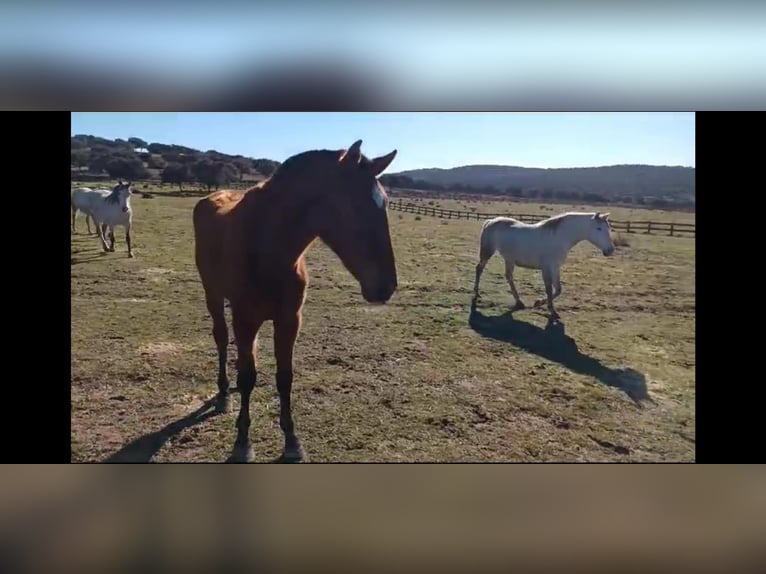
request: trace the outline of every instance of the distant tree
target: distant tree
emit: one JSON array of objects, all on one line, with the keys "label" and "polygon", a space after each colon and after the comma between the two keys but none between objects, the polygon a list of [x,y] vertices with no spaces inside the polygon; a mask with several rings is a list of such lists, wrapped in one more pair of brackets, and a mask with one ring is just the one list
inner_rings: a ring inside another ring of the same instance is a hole
[{"label": "distant tree", "polygon": [[192,165],[191,169],[197,181],[207,187],[209,193],[214,185],[217,190],[220,186],[233,182],[237,177],[237,172],[236,167],[229,163],[219,162],[208,159],[201,159]]},{"label": "distant tree", "polygon": [[270,177],[276,170],[279,167],[280,163],[272,160],[262,158],[253,160],[253,168],[266,177]]},{"label": "distant tree", "polygon": [[156,155],[151,155],[146,161],[148,167],[154,169],[162,169],[166,167],[167,163],[162,156]]},{"label": "distant tree", "polygon": [[182,154],[178,152],[174,151],[168,151],[162,153],[160,157],[162,157],[168,164],[175,163],[182,163],[181,158],[182,158]]},{"label": "distant tree", "polygon": [[98,150],[92,150],[90,154],[89,153],[88,166],[89,170],[93,173],[100,173],[106,170],[107,165],[112,158],[110,153]]},{"label": "distant tree", "polygon": [[128,142],[135,148],[139,148],[146,149],[149,144],[145,141],[140,138],[134,137],[130,137],[129,139],[128,137]]},{"label": "distant tree", "polygon": [[507,188],[506,192],[510,195],[517,198],[523,197],[523,190],[518,187],[512,186]]},{"label": "distant tree", "polygon": [[162,153],[173,151],[173,147],[169,145],[158,143],[148,143],[145,147],[150,153],[155,154],[164,154]]},{"label": "distant tree", "polygon": [[84,167],[88,165],[89,157],[88,152],[84,149],[72,149],[71,154],[71,164],[79,168]]},{"label": "distant tree", "polygon": [[252,162],[246,158],[237,158],[231,163],[235,166],[239,173],[239,181],[243,180],[244,175],[252,173],[253,169]]},{"label": "distant tree", "polygon": [[80,149],[84,149],[89,147],[88,144],[87,136],[78,135],[71,138],[71,150]]},{"label": "distant tree", "polygon": [[143,163],[140,159],[136,158],[112,157],[106,164],[105,169],[111,178],[120,178],[134,180],[148,179],[151,175],[146,169]]},{"label": "distant tree", "polygon": [[119,138],[118,138],[114,140],[114,147],[127,148],[133,149],[133,146],[126,140]]},{"label": "distant tree", "polygon": [[183,191],[182,184],[192,181],[193,177],[190,169],[188,165],[177,163],[169,163],[164,169],[161,175],[161,179],[162,183],[169,183],[178,185],[180,191]]}]

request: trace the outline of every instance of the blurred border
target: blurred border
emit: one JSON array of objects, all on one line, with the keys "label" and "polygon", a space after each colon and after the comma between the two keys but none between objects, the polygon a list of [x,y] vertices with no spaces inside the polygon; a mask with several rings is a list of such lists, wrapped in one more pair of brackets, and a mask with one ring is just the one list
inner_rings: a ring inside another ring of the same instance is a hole
[{"label": "blurred border", "polygon": [[710,0],[682,3],[541,2],[501,2],[440,3],[438,10],[426,3],[361,4],[292,2],[191,4],[178,11],[177,5],[60,3],[41,1],[30,3],[5,3],[0,10],[0,108],[8,110],[147,111],[433,111],[476,110],[555,111],[672,110],[681,111],[766,109],[766,5],[738,0],[722,4]]},{"label": "blurred border", "polygon": [[763,468],[758,466],[638,465],[576,465],[320,466],[205,466],[192,469],[181,466],[28,466],[8,468],[0,480],[0,566],[7,572],[89,572],[181,569],[195,571],[236,567],[246,571],[373,570],[459,572],[514,569],[598,571],[755,572],[766,566],[763,525],[766,512]]}]

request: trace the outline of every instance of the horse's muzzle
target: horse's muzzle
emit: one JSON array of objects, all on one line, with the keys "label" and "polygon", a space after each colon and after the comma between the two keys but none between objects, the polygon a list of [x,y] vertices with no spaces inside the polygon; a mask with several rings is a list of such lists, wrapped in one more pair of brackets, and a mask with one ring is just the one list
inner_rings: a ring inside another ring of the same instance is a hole
[{"label": "horse's muzzle", "polygon": [[370,289],[362,288],[362,297],[369,303],[374,303],[383,304],[388,302],[393,295],[396,289],[396,284],[391,285],[380,285]]},{"label": "horse's muzzle", "polygon": [[611,247],[610,248],[603,250],[603,255],[606,256],[610,256],[614,253],[614,249],[615,248]]},{"label": "horse's muzzle", "polygon": [[129,210],[130,209],[126,206],[127,207],[123,207],[122,210],[124,212],[128,212]]}]

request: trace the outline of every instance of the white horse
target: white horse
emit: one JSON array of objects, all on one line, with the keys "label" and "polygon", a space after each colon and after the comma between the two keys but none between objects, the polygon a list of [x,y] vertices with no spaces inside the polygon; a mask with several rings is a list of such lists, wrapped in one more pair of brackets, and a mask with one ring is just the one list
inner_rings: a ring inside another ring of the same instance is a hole
[{"label": "white horse", "polygon": [[[130,181],[125,183],[121,181],[107,195],[98,197],[91,207],[91,216],[96,226],[98,236],[102,243],[104,250],[113,252],[115,243],[114,230],[115,226],[123,226],[125,230],[126,241],[129,257],[133,257],[131,242],[132,214],[130,199],[132,194]],[[104,232],[107,227],[109,228],[110,247],[107,246],[104,236]]]},{"label": "white horse", "polygon": [[98,189],[93,189],[85,187],[81,187],[74,190],[71,195],[71,223],[72,233],[76,233],[75,222],[78,210],[85,214],[86,218],[86,223],[88,231],[88,235],[92,235],[90,224],[92,207],[96,202],[99,197],[104,197],[110,193],[110,190]]},{"label": "white horse", "polygon": [[552,301],[561,294],[560,267],[565,261],[570,250],[581,241],[587,240],[602,251],[605,256],[612,255],[615,248],[610,233],[608,218],[609,214],[573,212],[567,212],[533,224],[527,224],[508,217],[497,217],[484,222],[481,233],[479,262],[476,267],[474,295],[478,300],[480,277],[489,259],[497,250],[505,261],[505,275],[516,302],[514,309],[525,309],[514,284],[513,273],[515,267],[541,270],[545,288],[546,298],[535,301],[534,308],[547,303],[551,319],[559,318]]}]

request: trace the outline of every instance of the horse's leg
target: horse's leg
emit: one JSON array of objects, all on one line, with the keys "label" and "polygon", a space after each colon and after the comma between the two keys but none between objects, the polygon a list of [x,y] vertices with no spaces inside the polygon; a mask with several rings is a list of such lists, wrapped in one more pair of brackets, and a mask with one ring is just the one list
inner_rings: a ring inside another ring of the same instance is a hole
[{"label": "horse's leg", "polygon": [[114,245],[115,243],[114,228],[113,226],[109,226],[109,238],[110,242],[109,251],[114,253],[115,249]]},{"label": "horse's leg", "polygon": [[552,271],[553,296],[554,301],[562,292],[562,288],[560,278],[560,268],[557,268]]},{"label": "horse's leg", "polygon": [[542,270],[543,281],[545,288],[547,304],[551,319],[557,319],[559,316],[553,305],[553,274],[549,268],[545,267]]},{"label": "horse's leg", "polygon": [[217,407],[220,412],[231,412],[231,401],[227,371],[228,328],[226,323],[224,309],[224,297],[220,296],[211,292],[206,291],[206,304],[213,323],[213,337],[216,344],[218,356],[218,375],[217,382],[219,390],[217,398]]},{"label": "horse's leg", "polygon": [[104,251],[108,252],[109,250],[104,237],[105,225],[103,225],[94,218],[94,224],[96,228],[96,233],[102,244]]},{"label": "horse's leg", "polygon": [[254,455],[249,437],[250,419],[249,403],[251,394],[256,382],[257,375],[255,357],[255,345],[257,333],[263,321],[255,319],[251,316],[241,315],[242,311],[232,304],[233,326],[238,351],[237,364],[237,385],[240,391],[241,399],[240,411],[236,421],[237,435],[230,461],[235,462],[249,462],[254,459]]},{"label": "horse's leg", "polygon": [[294,424],[291,408],[291,391],[293,380],[293,357],[294,347],[301,325],[301,317],[300,312],[281,317],[274,323],[274,349],[277,367],[276,378],[277,388],[280,400],[280,426],[283,432],[285,442],[281,460],[285,462],[300,462],[305,456],[299,440],[294,431]]},{"label": "horse's leg", "polygon": [[[552,287],[552,295],[550,299],[552,301],[554,300],[561,294],[562,290],[560,279],[560,268],[550,269],[550,275]],[[541,305],[548,303],[548,298],[543,298],[535,301],[535,307],[543,306]]]},{"label": "horse's leg", "polygon": [[515,299],[514,309],[524,309],[525,307],[524,303],[521,300],[517,290],[513,279],[513,275],[515,264],[511,259],[505,259],[505,276],[509,285],[511,292]]},{"label": "horse's leg", "polygon": [[85,213],[86,219],[86,224],[88,232],[88,236],[92,234],[90,223],[91,218],[89,214]]},{"label": "horse's leg", "polygon": [[132,250],[131,239],[131,235],[132,223],[128,222],[125,226],[125,236],[128,252],[128,257],[133,258],[134,256]]},{"label": "horse's leg", "polygon": [[483,232],[480,241],[480,248],[479,261],[476,266],[475,274],[474,293],[475,298],[479,298],[479,286],[480,278],[487,263],[494,253],[495,251],[494,246],[487,239],[485,232]]},{"label": "horse's leg", "polygon": [[73,234],[76,233],[75,222],[77,210],[77,208],[72,205],[71,208],[71,229]]},{"label": "horse's leg", "polygon": [[494,254],[485,250],[483,245],[480,255],[480,259],[476,266],[475,271],[474,296],[475,298],[479,298],[479,285],[481,276],[489,259]]}]

